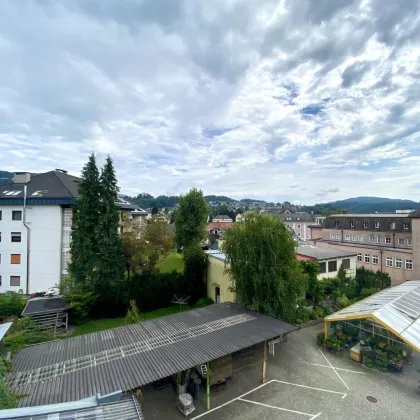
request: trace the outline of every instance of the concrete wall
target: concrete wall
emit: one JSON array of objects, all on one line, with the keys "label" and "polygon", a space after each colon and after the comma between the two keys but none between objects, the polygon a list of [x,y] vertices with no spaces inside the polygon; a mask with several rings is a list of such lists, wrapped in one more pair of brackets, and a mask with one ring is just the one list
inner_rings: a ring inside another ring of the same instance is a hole
[{"label": "concrete wall", "polygon": [[[62,212],[60,206],[37,206],[27,207],[27,223],[30,228],[29,287],[26,291],[27,261],[27,232],[22,221],[12,221],[12,210],[24,211],[22,206],[1,206],[2,216],[0,223],[0,230],[2,237],[0,244],[1,261],[0,266],[0,274],[2,278],[2,284],[0,288],[0,293],[10,290],[15,291],[22,289],[24,293],[32,293],[38,291],[45,290],[49,287],[59,284],[61,277],[62,222]],[[11,243],[11,232],[21,232],[22,238],[20,243]],[[21,264],[10,264],[10,254],[21,254]],[[10,276],[20,276],[20,286],[10,286]]]},{"label": "concrete wall", "polygon": [[311,230],[308,226],[312,224],[313,224],[313,222],[309,223],[303,222],[298,222],[284,221],[285,225],[289,226],[292,230],[293,229],[300,238],[305,241],[311,239]]},{"label": "concrete wall", "polygon": [[209,262],[207,268],[207,296],[211,298],[215,301],[215,288],[218,287],[220,288],[220,302],[235,301],[235,294],[229,290],[231,283],[228,275],[224,273],[224,262],[214,258],[209,257]]}]

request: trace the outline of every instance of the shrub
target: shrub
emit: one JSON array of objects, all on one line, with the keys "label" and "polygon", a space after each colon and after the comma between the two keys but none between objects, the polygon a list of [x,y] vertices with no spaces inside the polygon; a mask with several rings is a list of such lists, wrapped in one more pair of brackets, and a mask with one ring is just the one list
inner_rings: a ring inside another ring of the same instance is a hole
[{"label": "shrub", "polygon": [[140,320],[140,316],[135,300],[130,300],[130,305],[125,318],[125,322],[128,324],[132,324],[137,322]]},{"label": "shrub", "polygon": [[9,369],[5,360],[0,357],[0,410],[9,409],[17,407],[18,402],[18,398],[15,394],[11,393],[6,384],[5,377]]},{"label": "shrub", "polygon": [[343,295],[337,298],[337,304],[340,309],[344,308],[350,305],[350,302],[348,298],[343,294]]},{"label": "shrub", "polygon": [[0,319],[7,318],[13,316],[20,316],[25,306],[26,302],[17,294],[13,294],[12,296],[0,296]]},{"label": "shrub", "polygon": [[14,354],[26,346],[36,344],[47,341],[51,341],[53,339],[53,335],[49,332],[40,328],[30,317],[23,317],[14,324],[6,335],[3,340],[5,346],[7,350]]},{"label": "shrub", "polygon": [[321,332],[317,334],[317,343],[320,347],[321,346],[325,343],[325,337],[324,332]]},{"label": "shrub", "polygon": [[202,298],[197,301],[196,304],[197,307],[204,307],[215,303],[214,302],[210,297],[204,297],[206,298]]}]

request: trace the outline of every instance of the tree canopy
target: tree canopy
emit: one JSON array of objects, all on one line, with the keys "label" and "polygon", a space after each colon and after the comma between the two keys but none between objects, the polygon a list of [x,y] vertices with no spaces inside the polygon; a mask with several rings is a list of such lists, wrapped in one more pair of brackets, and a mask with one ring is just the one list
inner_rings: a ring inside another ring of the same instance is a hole
[{"label": "tree canopy", "polygon": [[179,204],[175,217],[176,239],[178,246],[183,247],[188,247],[194,243],[198,243],[205,238],[206,234],[205,229],[209,212],[208,206],[203,196],[203,191],[193,188],[187,194],[180,197]]},{"label": "tree canopy", "polygon": [[238,303],[257,311],[272,316],[279,317],[287,321],[293,321],[295,314],[297,300],[303,298],[307,287],[307,277],[303,272],[295,254],[295,241],[281,220],[267,215],[254,213],[248,216],[243,223],[236,224],[230,229],[225,232],[223,249],[227,257],[226,270],[230,275],[232,283],[232,288],[236,293]]}]

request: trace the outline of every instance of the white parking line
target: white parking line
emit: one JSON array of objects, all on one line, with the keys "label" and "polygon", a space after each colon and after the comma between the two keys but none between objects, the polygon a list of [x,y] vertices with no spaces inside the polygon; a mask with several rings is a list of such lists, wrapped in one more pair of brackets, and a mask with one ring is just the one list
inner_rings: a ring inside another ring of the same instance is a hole
[{"label": "white parking line", "polygon": [[348,391],[349,389],[349,388],[345,382],[342,378],[337,371],[335,367],[333,367],[327,358],[324,354],[320,349],[318,349],[325,359],[329,365],[333,370],[336,374],[347,389]]},{"label": "white parking line", "polygon": [[280,383],[292,386],[314,390],[339,395],[340,395],[343,400],[347,395],[346,393],[308,386],[300,384],[297,384],[279,380],[273,379],[229,401],[211,409],[190,419],[191,420],[195,420],[203,417],[238,400],[241,401],[255,404],[278,410],[291,412],[302,415],[313,416],[308,420],[314,420],[322,414],[320,413],[316,414],[312,414],[295,411],[279,407],[269,405],[246,399],[244,397],[272,383]]},{"label": "white parking line", "polygon": [[336,394],[341,395],[343,400],[347,395],[346,393],[329,390],[304,385],[298,384],[277,380],[273,380],[269,382],[276,382],[294,386],[299,387],[316,390],[319,391]]},{"label": "white parking line", "polygon": [[[311,417],[311,420],[313,419],[315,415],[313,414],[306,413],[288,409],[278,407],[254,401],[241,398],[238,398],[239,402],[240,401],[246,402],[262,406],[269,408],[278,410],[283,411],[290,412],[296,414],[305,415]],[[317,416],[322,413],[319,413]]]},{"label": "white parking line", "polygon": [[364,372],[358,371],[342,368],[329,366],[315,363],[312,363],[300,360],[302,361],[299,362],[306,364],[322,367],[328,368],[330,369],[334,369],[342,371],[354,373],[359,374],[366,375],[366,373]]}]

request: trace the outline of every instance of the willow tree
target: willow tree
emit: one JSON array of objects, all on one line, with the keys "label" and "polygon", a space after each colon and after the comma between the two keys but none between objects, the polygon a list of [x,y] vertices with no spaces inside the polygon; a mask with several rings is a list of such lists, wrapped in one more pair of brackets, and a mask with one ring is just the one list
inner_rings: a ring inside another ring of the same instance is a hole
[{"label": "willow tree", "polygon": [[251,309],[270,316],[281,318],[287,321],[294,321],[297,301],[304,296],[307,286],[305,276],[295,254],[295,242],[285,225],[280,219],[262,214],[251,214],[241,223],[236,224],[224,234],[223,250],[227,257],[225,268],[231,278],[232,284],[231,288],[236,294],[236,299],[238,303]]}]

